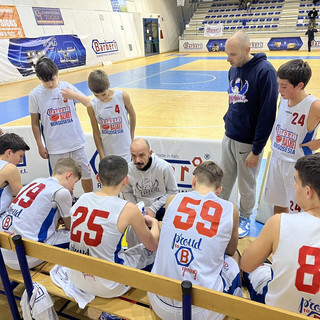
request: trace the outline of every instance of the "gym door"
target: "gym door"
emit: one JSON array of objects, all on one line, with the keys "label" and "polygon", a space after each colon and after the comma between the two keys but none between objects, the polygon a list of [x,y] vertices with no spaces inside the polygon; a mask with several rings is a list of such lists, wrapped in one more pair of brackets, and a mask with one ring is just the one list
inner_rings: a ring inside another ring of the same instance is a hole
[{"label": "gym door", "polygon": [[144,31],[145,54],[145,56],[156,55],[154,54],[159,54],[159,44],[158,23],[158,19],[143,19]]}]

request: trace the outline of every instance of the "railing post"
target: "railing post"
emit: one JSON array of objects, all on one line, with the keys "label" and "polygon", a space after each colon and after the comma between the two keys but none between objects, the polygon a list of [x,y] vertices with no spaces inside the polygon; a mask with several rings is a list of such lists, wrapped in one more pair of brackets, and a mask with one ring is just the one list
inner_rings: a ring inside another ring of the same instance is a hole
[{"label": "railing post", "polygon": [[192,284],[190,281],[184,280],[186,281],[182,281],[181,285],[182,289],[182,300],[183,316],[183,320],[191,320],[192,314],[191,309],[192,303],[191,305],[192,295]]},{"label": "railing post", "polygon": [[31,298],[33,289],[33,285],[29,269],[28,263],[26,257],[22,239],[21,235],[14,235],[12,239],[15,245],[16,252],[18,259],[21,271],[24,281],[25,286],[29,301]]},{"label": "railing post", "polygon": [[4,289],[11,313],[14,320],[21,320],[20,315],[18,310],[13,292],[8,275],[7,269],[6,268],[1,250],[0,251],[0,273],[1,279]]}]

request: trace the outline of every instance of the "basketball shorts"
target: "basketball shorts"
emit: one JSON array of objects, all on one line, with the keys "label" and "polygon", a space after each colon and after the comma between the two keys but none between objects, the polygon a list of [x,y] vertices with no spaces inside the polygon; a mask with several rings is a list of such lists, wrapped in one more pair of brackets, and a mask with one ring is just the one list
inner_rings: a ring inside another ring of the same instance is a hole
[{"label": "basketball shorts", "polygon": [[272,266],[270,263],[264,263],[252,272],[251,273],[243,272],[243,276],[250,295],[251,300],[258,302],[265,303],[265,297],[267,293],[268,289],[268,284],[272,279],[273,277]]},{"label": "basketball shorts", "polygon": [[[162,319],[171,320],[178,320],[182,319],[183,310],[182,309],[182,303],[178,301],[164,297],[148,292],[148,297],[153,309],[158,316]],[[220,275],[224,284],[224,288],[223,292],[242,297],[242,292],[241,287],[239,267],[235,260],[229,256],[226,256],[224,266],[222,270]],[[219,320],[224,319],[225,316],[221,314],[205,309],[193,306],[192,307],[192,320],[202,320],[206,319],[215,320]],[[210,282],[210,276],[208,280]]]},{"label": "basketball shorts", "polygon": [[82,180],[91,179],[91,169],[88,160],[86,152],[84,147],[77,150],[70,152],[59,154],[50,154],[49,156],[50,174],[52,174],[53,169],[60,158],[71,158],[80,164],[82,169]]},{"label": "basketball shorts", "polygon": [[[51,237],[44,242],[46,244],[63,248],[67,248],[69,247],[70,237],[70,231],[63,229],[59,229],[54,232]],[[16,270],[20,270],[20,268],[17,256],[15,252],[10,250],[2,249],[1,249],[5,263],[6,265],[12,269]],[[43,261],[33,257],[27,256],[26,256],[29,268],[32,268],[42,263]]]},{"label": "basketball shorts", "polygon": [[298,211],[296,202],[295,191],[293,186],[295,181],[294,178],[295,169],[294,168],[295,163],[282,160],[278,158],[273,154],[272,154],[269,166],[264,196],[264,200],[268,203],[278,206],[283,207],[289,207],[289,212],[296,212]]}]

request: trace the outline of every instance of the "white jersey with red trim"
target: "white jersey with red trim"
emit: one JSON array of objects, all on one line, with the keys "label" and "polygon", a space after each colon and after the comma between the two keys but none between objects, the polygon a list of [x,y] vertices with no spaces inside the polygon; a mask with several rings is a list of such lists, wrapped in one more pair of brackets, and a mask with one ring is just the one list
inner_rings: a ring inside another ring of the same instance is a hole
[{"label": "white jersey with red trim", "polygon": [[11,234],[19,234],[23,237],[35,241],[44,242],[52,236],[56,230],[57,223],[60,216],[57,205],[54,200],[57,191],[64,188],[60,184],[56,178],[51,177],[46,179],[42,178],[37,179],[22,188],[7,210],[2,220],[1,231],[7,232]]},{"label": "white jersey with red trim", "polygon": [[273,256],[272,268],[273,270],[273,279],[269,282],[265,302],[269,305],[300,313],[315,318],[320,318],[319,300],[320,296],[320,219],[308,213],[304,212],[296,215],[282,214],[281,218],[279,240],[278,246]]},{"label": "white jersey with red trim", "polygon": [[317,136],[318,124],[313,131],[309,132],[307,130],[307,121],[312,103],[318,99],[311,95],[309,95],[296,105],[292,107],[289,107],[288,100],[284,100],[281,96],[278,114],[271,135],[271,149],[278,158],[291,162],[296,162],[296,160],[303,156],[313,153],[308,147],[299,147],[300,144],[308,142],[314,139]]},{"label": "white jersey with red trim", "polygon": [[233,226],[233,206],[231,202],[221,199],[212,192],[202,195],[195,191],[177,194],[169,206],[163,220],[157,252],[152,272],[157,274],[162,275],[183,281],[188,280],[194,284],[203,286],[207,288],[216,290],[223,291],[224,285],[221,275],[221,271],[223,267],[225,251],[231,238]]},{"label": "white jersey with red trim", "polygon": [[113,98],[107,102],[101,102],[97,97],[92,98],[90,102],[94,111],[96,119],[100,127],[100,133],[102,141],[102,144],[105,156],[114,155],[118,155],[124,158],[128,163],[131,159],[130,151],[131,139],[130,128],[129,124],[128,113],[123,100],[123,91],[118,90],[114,90]]},{"label": "white jersey with red trim", "polygon": [[[0,216],[3,214],[8,207],[12,199],[13,193],[11,188],[9,184],[6,184],[6,185],[0,188]],[[10,162],[5,161],[0,159],[0,172],[4,167],[4,166],[8,164]]]},{"label": "white jersey with red trim", "polygon": [[78,117],[76,111],[75,103],[79,101],[64,99],[61,94],[61,89],[70,89],[82,95],[83,95],[75,86],[63,81],[59,81],[58,87],[53,89],[48,89],[41,85],[32,90],[29,96],[29,113],[39,113],[45,143],[49,154],[57,154],[70,152],[84,147],[86,143],[83,131]]},{"label": "white jersey with red trim", "polygon": [[[97,195],[93,192],[83,194],[72,208],[71,213],[72,219],[70,239],[70,250],[109,261],[121,264],[126,264],[124,250],[121,245],[123,234],[117,229],[117,222],[120,214],[127,203],[128,202],[115,196],[103,197]],[[118,289],[122,291],[124,286],[117,283],[74,270],[70,270],[70,276],[73,283],[81,289],[99,296],[107,296],[108,292],[113,292],[115,297]]]}]

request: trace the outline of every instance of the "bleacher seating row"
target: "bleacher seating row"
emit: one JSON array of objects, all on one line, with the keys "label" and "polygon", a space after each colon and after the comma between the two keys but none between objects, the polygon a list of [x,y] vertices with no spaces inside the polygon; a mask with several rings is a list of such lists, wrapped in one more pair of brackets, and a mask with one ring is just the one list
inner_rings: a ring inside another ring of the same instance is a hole
[{"label": "bleacher seating row", "polygon": [[[268,29],[273,28],[271,29],[275,29],[279,26],[276,24],[274,25],[253,25],[247,26],[249,25],[242,26],[244,25],[234,26],[224,26],[224,30],[233,30],[250,29]],[[199,28],[199,31],[204,31],[204,27],[200,27],[202,28]]]},{"label": "bleacher seating row", "polygon": [[[243,11],[247,11],[247,10],[240,8],[242,9],[236,8],[232,8],[234,9],[229,8],[227,9],[210,9],[209,8],[208,13],[217,12],[230,12]],[[253,7],[252,6],[251,11],[260,10],[275,10],[282,9],[282,5],[277,5],[279,6],[273,6],[257,7]]]},{"label": "bleacher seating row", "polygon": [[[258,4],[261,5],[271,4],[282,3],[285,1],[283,0],[274,0],[270,1],[259,1]],[[211,7],[222,6],[239,6],[239,4],[237,3],[224,3],[222,4],[212,4]]]},{"label": "bleacher seating row", "polygon": [[277,32],[279,25],[282,12],[283,6],[285,0],[275,0],[259,1],[256,3],[252,4],[251,12],[249,14],[246,9],[239,8],[239,1],[234,1],[224,2],[217,0],[216,0],[212,4],[204,2],[198,8],[190,22],[188,27],[185,31],[184,35],[200,35],[204,30],[206,24],[213,24],[211,25],[222,23],[225,32],[231,32],[243,29],[253,32],[256,30],[261,30],[272,33]]},{"label": "bleacher seating row", "polygon": [[270,22],[274,21],[278,22],[279,20],[279,18],[262,18],[258,19],[242,19],[224,20],[219,20],[211,21],[213,20],[207,21],[203,21],[202,24],[212,24],[225,23],[229,24],[234,23],[245,23],[255,22],[253,23],[262,22]]}]

